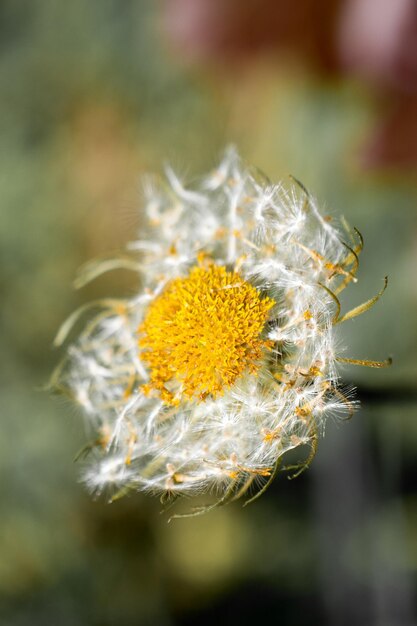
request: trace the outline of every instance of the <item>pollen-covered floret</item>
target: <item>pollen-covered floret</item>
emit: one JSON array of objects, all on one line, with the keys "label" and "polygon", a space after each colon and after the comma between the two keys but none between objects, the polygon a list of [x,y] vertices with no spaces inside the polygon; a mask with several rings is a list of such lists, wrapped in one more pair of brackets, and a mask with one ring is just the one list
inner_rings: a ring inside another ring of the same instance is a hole
[{"label": "pollen-covered floret", "polygon": [[[166,494],[188,494],[215,489],[222,501],[245,493],[253,483],[262,491],[281,466],[283,454],[302,445],[310,449],[299,469],[307,467],[315,451],[317,439],[328,415],[349,416],[354,404],[339,386],[336,364],[342,358],[336,353],[335,325],[368,309],[380,295],[342,316],[338,295],[355,278],[362,241],[360,234],[345,227],[346,244],[330,219],[322,216],[306,190],[297,182],[273,184],[243,165],[234,149],[229,149],[219,166],[192,189],[185,187],[171,169],[167,170],[168,184],[150,178],[145,182],[146,210],[150,226],[144,238],[129,244],[129,256],[86,265],[78,281],[79,286],[108,269],[124,266],[139,273],[143,287],[136,296],[125,300],[106,299],[90,305],[98,309],[53,375],[53,385],[66,392],[82,407],[94,434],[86,480],[91,489],[99,492],[108,485],[118,492],[131,488]],[[86,306],[69,318],[58,335],[57,344],[63,341]],[[380,367],[386,363],[356,361]]]},{"label": "pollen-covered floret", "polygon": [[[174,279],[150,305],[144,320],[139,329],[139,344],[142,349],[142,358],[150,368],[150,381],[141,388],[145,393],[155,389],[167,403],[178,405],[187,399],[203,400],[209,396],[214,398],[223,394],[247,369],[254,375],[260,365],[263,349],[272,347],[274,342],[262,340],[261,336],[270,310],[275,302],[267,297],[261,299],[259,291],[249,283],[243,280],[238,273],[227,271],[225,267],[211,263],[208,267],[194,267],[188,277]],[[167,386],[173,387],[171,392]]]}]

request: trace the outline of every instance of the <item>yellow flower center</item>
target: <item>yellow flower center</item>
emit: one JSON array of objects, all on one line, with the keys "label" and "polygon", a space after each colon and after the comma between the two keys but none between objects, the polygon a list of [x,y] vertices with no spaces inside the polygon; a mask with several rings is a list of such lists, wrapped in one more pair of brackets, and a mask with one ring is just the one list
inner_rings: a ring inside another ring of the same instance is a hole
[{"label": "yellow flower center", "polygon": [[139,328],[142,358],[150,367],[150,382],[142,388],[146,394],[156,389],[164,401],[170,404],[178,404],[181,398],[204,400],[208,395],[215,397],[222,394],[229,387],[247,370],[256,374],[264,349],[270,349],[272,342],[263,340],[260,336],[274,301],[267,297],[261,298],[260,292],[235,272],[229,272],[225,267],[212,264],[207,267],[194,267],[187,278],[178,278],[169,283],[164,292],[151,303],[144,321]]}]

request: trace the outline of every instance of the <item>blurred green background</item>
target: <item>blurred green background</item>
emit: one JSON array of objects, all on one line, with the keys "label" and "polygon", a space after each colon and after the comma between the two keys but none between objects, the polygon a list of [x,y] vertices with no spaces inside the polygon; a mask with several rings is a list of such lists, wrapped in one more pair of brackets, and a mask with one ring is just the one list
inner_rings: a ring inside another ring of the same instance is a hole
[{"label": "blurred green background", "polygon": [[[283,625],[360,624],[384,626],[416,624],[415,589],[417,570],[417,405],[417,184],[415,167],[366,168],[360,154],[385,105],[366,82],[332,69],[317,68],[288,51],[269,50],[229,61],[190,60],[190,52],[170,41],[169,2],[91,0],[66,3],[49,0],[2,0],[0,7],[0,179],[1,407],[0,624],[7,626],[63,625],[120,626],[254,623],[266,616]],[[157,500],[137,494],[108,505],[103,497],[94,501],[79,482],[79,469],[72,459],[85,442],[82,417],[69,405],[41,391],[61,355],[51,347],[58,324],[80,304],[101,295],[134,293],[132,276],[116,272],[77,292],[70,286],[80,264],[117,250],[139,233],[141,223],[140,176],[149,171],[160,172],[167,161],[189,180],[213,167],[227,143],[235,143],[244,158],[264,170],[273,181],[293,173],[324,203],[326,213],[343,214],[366,238],[358,284],[348,290],[342,305],[350,308],[378,292],[387,273],[390,287],[375,309],[340,328],[341,340],[352,358],[383,359],[392,354],[395,366],[383,371],[346,367],[343,376],[357,386],[362,407],[348,424],[329,423],[312,469],[294,482],[281,475],[266,495],[247,509],[237,503],[195,519],[168,521]]]}]

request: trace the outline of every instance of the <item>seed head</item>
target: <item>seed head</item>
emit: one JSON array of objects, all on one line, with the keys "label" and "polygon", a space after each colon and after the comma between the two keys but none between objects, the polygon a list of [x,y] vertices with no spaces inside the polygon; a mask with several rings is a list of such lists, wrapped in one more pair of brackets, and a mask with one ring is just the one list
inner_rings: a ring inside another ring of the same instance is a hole
[{"label": "seed head", "polygon": [[[134,297],[124,300],[107,299],[85,306],[70,317],[59,332],[56,343],[62,343],[81,314],[90,306],[98,309],[53,375],[52,385],[67,393],[81,406],[95,436],[88,448],[92,462],[86,467],[85,480],[94,492],[109,486],[118,494],[130,488],[164,494],[190,494],[215,489],[221,502],[244,494],[252,484],[262,492],[282,465],[283,456],[291,449],[306,446],[311,451],[295,470],[306,469],[314,455],[318,438],[328,416],[349,417],[354,405],[347,392],[341,389],[337,372],[337,361],[350,362],[337,353],[334,326],[367,310],[383,292],[342,316],[338,294],[355,279],[363,239],[357,231],[344,228],[349,244],[344,243],[337,227],[319,212],[315,202],[299,182],[273,184],[243,165],[233,148],[228,150],[218,168],[192,189],[185,187],[171,169],[167,170],[168,184],[149,179],[145,182],[146,210],[149,222],[147,236],[129,245],[129,256],[86,265],[77,282],[80,286],[108,269],[123,267],[138,272],[144,287]],[[380,367],[389,363],[351,360],[356,364]]]}]

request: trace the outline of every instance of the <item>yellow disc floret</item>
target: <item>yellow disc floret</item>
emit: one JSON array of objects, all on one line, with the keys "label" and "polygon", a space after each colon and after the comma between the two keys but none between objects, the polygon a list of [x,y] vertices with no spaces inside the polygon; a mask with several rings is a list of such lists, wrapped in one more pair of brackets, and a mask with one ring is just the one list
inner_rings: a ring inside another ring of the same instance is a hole
[{"label": "yellow disc floret", "polygon": [[271,347],[271,342],[262,339],[261,334],[274,301],[268,297],[261,298],[261,294],[254,286],[243,280],[238,273],[229,271],[223,266],[211,264],[207,267],[194,267],[188,277],[174,279],[150,305],[146,316],[139,329],[140,336],[141,358],[148,364],[150,371],[150,382],[142,388],[147,393],[156,390],[164,401],[170,404],[178,404],[181,399],[203,400],[208,396],[219,396],[246,371],[256,374],[264,350]]}]

